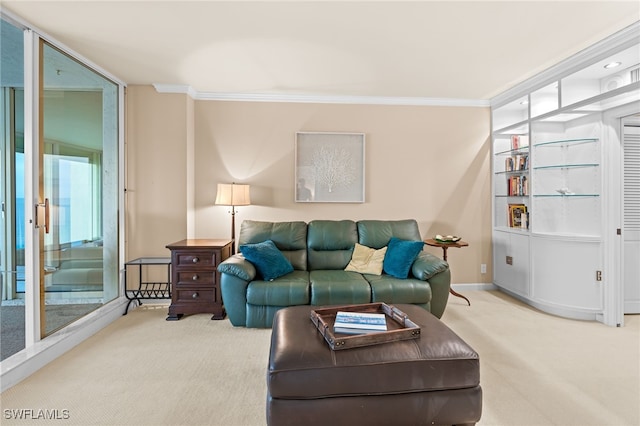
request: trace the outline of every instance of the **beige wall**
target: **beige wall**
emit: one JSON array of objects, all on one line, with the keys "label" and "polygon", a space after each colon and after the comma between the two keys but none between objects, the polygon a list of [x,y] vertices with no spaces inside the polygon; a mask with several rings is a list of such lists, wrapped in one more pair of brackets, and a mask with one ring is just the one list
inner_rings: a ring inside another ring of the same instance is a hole
[{"label": "beige wall", "polygon": [[187,167],[188,150],[190,143],[193,124],[193,118],[188,105],[194,101],[187,96],[179,94],[158,95],[152,86],[128,86],[126,97],[126,119],[127,123],[125,152],[126,174],[125,181],[126,195],[125,200],[126,228],[125,247],[127,261],[142,256],[169,256],[169,251],[164,247],[170,243],[187,237],[188,197],[189,193]]},{"label": "beige wall", "polygon": [[[195,101],[193,108],[193,146],[189,142],[189,99],[187,95],[158,94],[150,87],[129,87],[128,91],[128,188],[132,186],[132,173],[136,178],[135,193],[128,193],[129,249],[127,256],[158,254],[168,242],[187,237],[187,228],[192,226],[193,238],[230,237],[230,217],[227,207],[213,205],[217,183],[239,182],[251,184],[252,206],[237,208],[237,227],[245,219],[281,221],[323,219],[393,219],[416,218],[425,239],[438,233],[462,235],[471,246],[467,248],[449,250],[454,283],[491,283],[491,226],[489,142],[489,108],[358,105],[213,101]],[[294,139],[297,131],[351,132],[366,133],[366,203],[360,204],[294,203]],[[488,273],[480,275],[480,263],[487,263]],[[439,248],[427,248],[432,254],[443,255]],[[193,201],[188,200],[188,191],[193,191]],[[192,152],[193,163],[188,162],[188,152]],[[190,175],[194,185],[187,185]]]}]

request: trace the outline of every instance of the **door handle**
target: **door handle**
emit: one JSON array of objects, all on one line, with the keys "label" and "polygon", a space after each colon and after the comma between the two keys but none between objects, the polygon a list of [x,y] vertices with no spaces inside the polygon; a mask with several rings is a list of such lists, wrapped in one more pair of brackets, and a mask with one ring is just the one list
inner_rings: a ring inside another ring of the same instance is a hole
[{"label": "door handle", "polygon": [[45,203],[40,203],[35,205],[35,228],[45,228],[45,233],[49,234],[50,220],[50,210],[49,199],[45,197]]}]

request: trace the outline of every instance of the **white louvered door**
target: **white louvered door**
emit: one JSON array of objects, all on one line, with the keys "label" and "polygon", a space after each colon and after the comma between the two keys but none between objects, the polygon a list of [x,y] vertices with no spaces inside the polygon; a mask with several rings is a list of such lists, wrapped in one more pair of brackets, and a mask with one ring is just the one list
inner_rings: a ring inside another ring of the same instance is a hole
[{"label": "white louvered door", "polygon": [[624,209],[623,216],[624,264],[623,278],[624,282],[624,314],[640,313],[640,191],[640,124],[624,125]]}]

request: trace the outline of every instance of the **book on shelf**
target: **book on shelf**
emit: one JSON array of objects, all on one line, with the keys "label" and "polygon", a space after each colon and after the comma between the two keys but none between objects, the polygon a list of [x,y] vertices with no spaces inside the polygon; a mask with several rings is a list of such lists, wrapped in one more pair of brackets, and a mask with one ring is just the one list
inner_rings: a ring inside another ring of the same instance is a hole
[{"label": "book on shelf", "polygon": [[526,148],[528,148],[529,144],[529,140],[528,135],[511,135],[511,150],[518,150]]},{"label": "book on shelf", "polygon": [[519,154],[517,155],[513,155],[505,159],[505,171],[509,172],[512,171],[524,171],[528,170],[528,160],[529,156],[525,154]]},{"label": "book on shelf", "polygon": [[523,204],[508,204],[508,219],[509,227],[515,228],[528,229],[528,215],[527,206]]},{"label": "book on shelf", "polygon": [[507,196],[529,196],[529,191],[528,180],[527,176],[512,176],[507,179]]},{"label": "book on shelf", "polygon": [[527,170],[528,170],[529,166],[528,164],[529,156],[527,155],[520,155],[516,156],[516,170],[522,171]]},{"label": "book on shelf", "polygon": [[334,324],[334,332],[338,333],[353,334],[360,334],[387,331],[386,316],[385,314],[372,313],[352,312],[338,311],[336,317]]}]

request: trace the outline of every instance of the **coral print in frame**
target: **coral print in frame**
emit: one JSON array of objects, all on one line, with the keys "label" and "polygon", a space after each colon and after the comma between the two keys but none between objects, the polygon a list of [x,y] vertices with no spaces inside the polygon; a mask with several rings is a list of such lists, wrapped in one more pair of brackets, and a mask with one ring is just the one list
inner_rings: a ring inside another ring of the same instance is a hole
[{"label": "coral print in frame", "polygon": [[295,202],[327,202],[364,203],[364,191],[365,169],[364,159],[365,145],[365,135],[361,133],[346,133],[298,132],[296,136],[295,155]]}]

